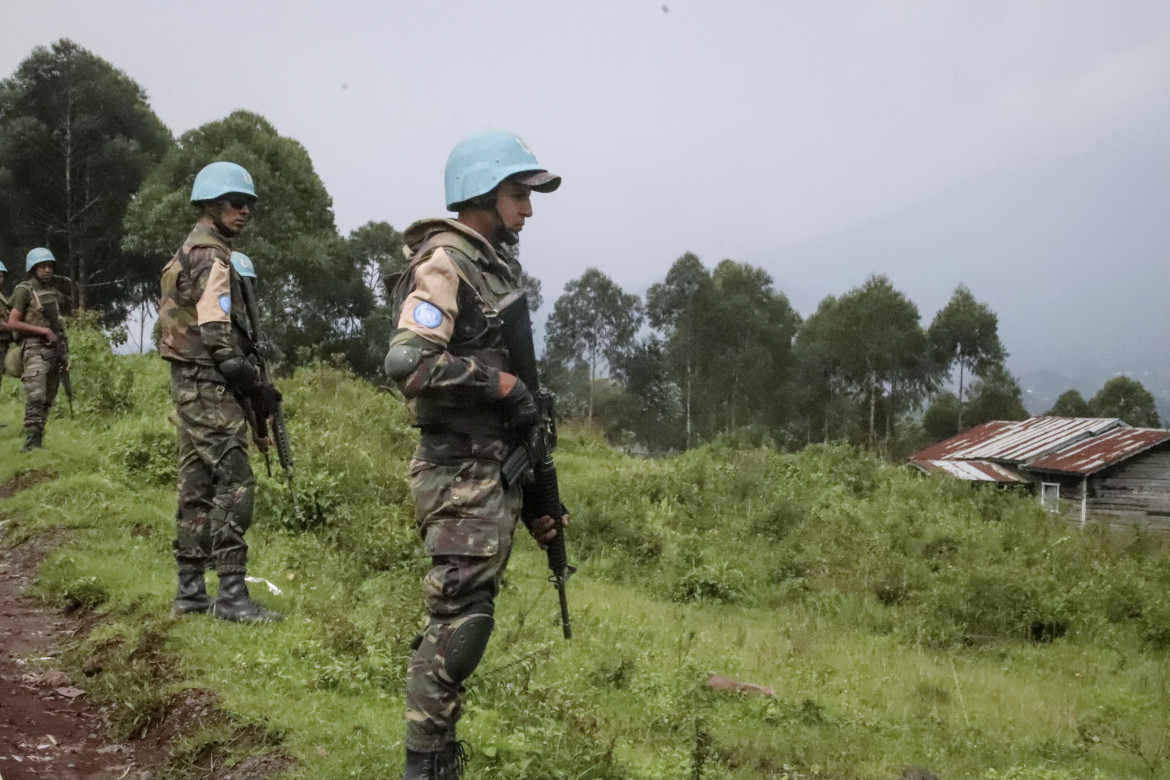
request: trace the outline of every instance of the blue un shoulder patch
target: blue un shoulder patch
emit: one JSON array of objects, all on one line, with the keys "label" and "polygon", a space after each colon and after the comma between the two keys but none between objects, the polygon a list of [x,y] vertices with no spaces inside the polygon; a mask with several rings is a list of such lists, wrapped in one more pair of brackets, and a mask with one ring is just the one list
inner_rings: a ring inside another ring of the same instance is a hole
[{"label": "blue un shoulder patch", "polygon": [[224,294],[219,297],[219,305],[225,314],[231,314],[231,296],[228,294]]},{"label": "blue un shoulder patch", "polygon": [[442,313],[439,308],[428,302],[422,302],[417,305],[413,311],[413,318],[417,324],[430,329],[436,328],[441,324],[443,317]]}]

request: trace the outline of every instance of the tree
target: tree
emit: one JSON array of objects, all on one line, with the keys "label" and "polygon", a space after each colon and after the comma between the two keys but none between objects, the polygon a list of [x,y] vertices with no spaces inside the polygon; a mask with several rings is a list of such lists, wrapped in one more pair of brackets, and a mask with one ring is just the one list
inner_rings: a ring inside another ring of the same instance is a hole
[{"label": "tree", "polygon": [[1089,403],[1097,416],[1118,418],[1135,427],[1159,428],[1161,425],[1152,394],[1138,381],[1127,376],[1117,376],[1107,382]]},{"label": "tree", "polygon": [[996,365],[985,372],[981,380],[973,386],[968,406],[969,426],[973,426],[994,420],[1024,420],[1030,416],[1023,405],[1021,389],[1016,378],[1002,365]]},{"label": "tree", "polygon": [[893,421],[900,412],[915,407],[940,384],[941,374],[938,364],[928,355],[926,334],[920,325],[918,308],[894,288],[885,276],[872,276],[864,284],[822,308],[816,328],[818,344],[812,351],[832,366],[834,376],[843,387],[865,405],[869,445],[876,448],[878,444],[877,412],[880,406],[884,411],[884,429],[887,442],[893,434]]},{"label": "tree", "polygon": [[713,286],[711,276],[695,254],[687,252],[676,260],[668,272],[664,281],[651,286],[646,295],[647,313],[651,325],[661,331],[666,339],[665,352],[681,376],[686,444],[689,448],[693,440],[693,425],[692,402],[693,395],[695,346],[700,336],[700,313],[712,294]]},{"label": "tree", "polygon": [[960,417],[959,400],[955,394],[948,392],[942,392],[935,396],[925,411],[922,422],[924,435],[931,444],[948,438],[960,432],[959,421]]},{"label": "tree", "polygon": [[302,144],[279,135],[262,116],[239,110],[223,120],[212,122],[184,134],[176,147],[151,171],[126,215],[123,249],[148,255],[161,267],[190,230],[199,212],[188,203],[191,184],[197,171],[215,159],[239,163],[253,175],[260,199],[252,222],[236,242],[238,249],[252,257],[258,269],[257,294],[261,302],[266,336],[286,355],[300,361],[316,356],[349,355],[362,349],[362,319],[373,310],[375,297],[362,275],[364,268],[337,235],[330,198]]},{"label": "tree", "polygon": [[386,305],[387,297],[384,280],[389,276],[400,273],[406,266],[403,236],[387,222],[370,222],[350,232],[341,249],[341,256],[345,263],[359,269],[363,282],[378,305]]},{"label": "tree", "polygon": [[965,372],[980,375],[1003,362],[1008,356],[999,338],[997,316],[984,304],[977,302],[967,287],[959,284],[946,306],[935,316],[928,331],[928,339],[931,347],[947,373],[956,362],[959,366],[958,429],[963,430],[963,413]]},{"label": "tree", "polygon": [[149,107],[145,91],[122,71],[65,38],[47,48],[37,47],[0,86],[0,253],[6,258],[18,256],[34,246],[48,246],[59,260],[58,272],[73,278],[72,303],[76,306],[106,308],[115,320],[125,315],[125,306],[145,277],[158,275],[141,256],[121,249],[123,216],[132,197],[149,170],[173,144],[170,133]]},{"label": "tree", "polygon": [[727,259],[720,262],[712,273],[710,294],[699,296],[693,324],[696,332],[693,342],[694,358],[699,369],[701,399],[709,433],[732,430],[744,425],[758,425],[775,429],[788,415],[788,404],[783,402],[785,389],[793,374],[792,344],[801,320],[785,296],[773,288],[771,276],[761,268]]},{"label": "tree", "polygon": [[643,317],[641,303],[636,295],[627,294],[603,272],[591,267],[578,279],[566,284],[564,293],[556,302],[546,325],[546,356],[565,363],[581,361],[588,365],[590,386],[587,419],[593,420],[593,383],[604,365],[616,365],[630,349]]},{"label": "tree", "polygon": [[1092,407],[1076,389],[1070,389],[1060,395],[1046,415],[1066,417],[1094,417],[1095,413]]}]

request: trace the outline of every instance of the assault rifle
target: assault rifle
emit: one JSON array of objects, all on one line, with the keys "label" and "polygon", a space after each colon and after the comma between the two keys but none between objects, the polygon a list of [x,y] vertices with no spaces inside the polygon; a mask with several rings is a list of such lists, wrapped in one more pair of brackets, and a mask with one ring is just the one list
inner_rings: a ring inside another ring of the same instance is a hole
[{"label": "assault rifle", "polygon": [[[272,437],[277,450],[278,460],[286,478],[295,515],[303,524],[304,519],[296,493],[294,477],[294,463],[289,436],[283,415],[281,404],[278,402],[272,417]],[[250,279],[241,277],[241,284],[245,301],[261,382],[269,383],[266,351],[261,344],[261,335],[259,313]],[[267,438],[267,421],[250,411],[257,438]],[[264,452],[267,475],[272,476],[268,453]]]},{"label": "assault rifle", "polygon": [[[522,515],[526,521],[546,516],[558,519],[567,512],[560,498],[558,480],[552,453],[556,445],[555,395],[540,383],[535,354],[527,295],[519,292],[501,302],[499,313],[504,343],[509,352],[512,370],[533,394],[541,420],[539,424],[526,434],[525,443],[509,457],[503,468],[505,474],[521,474],[520,480],[523,485],[523,504]],[[566,639],[571,639],[572,635],[565,585],[576,569],[568,564],[564,529],[562,525],[546,549],[551,581],[558,593],[563,634]]]},{"label": "assault rifle", "polygon": [[57,363],[61,385],[64,390],[68,402],[70,417],[74,417],[73,401],[74,395],[71,381],[68,342],[64,333],[59,333],[57,342],[55,346],[55,356]]}]

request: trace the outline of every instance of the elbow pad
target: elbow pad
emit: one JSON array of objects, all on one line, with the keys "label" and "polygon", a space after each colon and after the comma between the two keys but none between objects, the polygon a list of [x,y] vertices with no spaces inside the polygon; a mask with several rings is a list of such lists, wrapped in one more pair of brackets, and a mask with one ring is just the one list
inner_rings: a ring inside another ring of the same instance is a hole
[{"label": "elbow pad", "polygon": [[386,355],[383,368],[387,376],[396,381],[404,379],[410,375],[419,365],[422,355],[421,350],[414,346],[407,344],[398,344],[390,347]]}]

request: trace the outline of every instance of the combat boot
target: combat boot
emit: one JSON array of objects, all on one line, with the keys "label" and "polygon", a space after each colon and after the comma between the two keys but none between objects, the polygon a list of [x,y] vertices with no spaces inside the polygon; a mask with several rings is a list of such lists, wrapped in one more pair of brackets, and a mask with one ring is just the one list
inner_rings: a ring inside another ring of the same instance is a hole
[{"label": "combat boot", "polygon": [[219,589],[218,596],[211,608],[211,614],[218,618],[234,622],[259,623],[275,622],[284,619],[282,614],[268,609],[251,599],[247,587],[243,574],[224,574],[219,577]]},{"label": "combat boot", "polygon": [[459,780],[463,777],[467,756],[465,743],[449,739],[441,752],[422,752],[407,750],[403,780]]},{"label": "combat boot", "polygon": [[202,570],[180,570],[178,574],[178,591],[172,605],[172,614],[178,616],[189,614],[204,614],[210,611],[211,601],[206,590],[204,575]]},{"label": "combat boot", "polygon": [[38,427],[30,427],[26,429],[26,441],[22,448],[23,452],[29,452],[42,446],[43,440],[43,430]]}]

